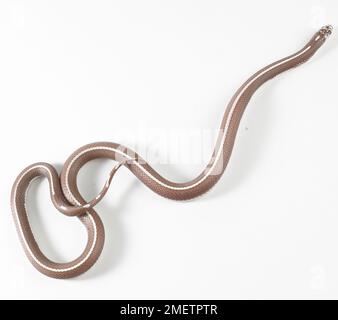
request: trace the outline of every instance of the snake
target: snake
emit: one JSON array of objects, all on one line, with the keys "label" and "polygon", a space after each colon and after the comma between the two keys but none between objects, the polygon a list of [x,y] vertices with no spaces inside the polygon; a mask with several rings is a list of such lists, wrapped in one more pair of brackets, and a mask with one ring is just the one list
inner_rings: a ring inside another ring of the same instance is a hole
[{"label": "snake", "polygon": [[[314,34],[302,49],[261,69],[246,80],[233,96],[227,106],[222,120],[210,160],[203,170],[195,179],[183,183],[179,183],[168,180],[151,167],[149,163],[134,151],[118,143],[106,142],[98,142],[85,145],[72,153],[65,163],[59,175],[56,169],[50,164],[41,162],[30,165],[19,174],[13,185],[11,195],[11,207],[17,231],[26,255],[33,266],[46,276],[61,279],[76,277],[85,272],[93,266],[101,254],[104,245],[105,235],[103,223],[94,208],[103,198],[106,193],[117,170],[123,166],[130,170],[140,181],[158,195],[174,200],[189,200],[200,196],[208,191],[218,182],[226,168],[230,158],[242,116],[251,98],[258,88],[266,82],[276,76],[309,60],[324,43],[333,30],[332,26],[326,25]],[[82,253],[73,261],[61,263],[50,260],[41,250],[34,236],[29,220],[26,203],[29,187],[34,180],[40,177],[45,177],[49,181],[50,195],[53,205],[62,213],[70,217],[77,217],[84,226],[87,232],[87,243]],[[80,170],[87,162],[100,158],[110,159],[117,162],[99,194],[90,201],[86,201],[78,190],[77,177]]]}]

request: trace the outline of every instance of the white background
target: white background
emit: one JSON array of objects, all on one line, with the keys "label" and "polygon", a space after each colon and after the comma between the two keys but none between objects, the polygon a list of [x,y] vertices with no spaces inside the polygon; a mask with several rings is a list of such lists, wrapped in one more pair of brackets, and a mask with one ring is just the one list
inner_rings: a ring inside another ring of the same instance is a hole
[{"label": "white background", "polygon": [[[50,162],[60,170],[63,163],[74,150],[86,143],[105,140],[119,142],[137,149],[142,156],[145,146],[160,157],[168,151],[157,138],[177,131],[184,136],[200,130],[218,129],[226,104],[234,92],[247,77],[265,65],[300,49],[323,24],[336,24],[338,19],[338,1],[213,1],[172,0],[168,1],[35,1],[1,0],[0,5],[0,133],[1,138],[0,221],[0,298],[96,298],[126,299],[137,298],[338,298],[338,205],[337,201],[338,187],[338,107],[337,102],[338,58],[337,33],[333,35],[311,61],[274,79],[259,90],[250,103],[242,121],[231,160],[224,176],[213,190],[201,198],[184,203],[165,200],[149,190],[124,168],[117,174],[107,198],[97,208],[106,228],[106,241],[103,253],[96,265],[86,274],[72,280],[55,280],[43,276],[30,265],[21,248],[11,215],[9,202],[11,186],[18,173],[29,164],[40,161]],[[87,236],[78,220],[60,215],[51,205],[46,180],[33,186],[29,198],[29,215],[37,238],[46,255],[58,261],[68,261],[81,253]],[[80,189],[89,200],[99,190],[112,164],[108,161],[99,161],[85,166],[79,180]],[[172,163],[153,162],[154,167],[166,177],[176,181],[187,181],[201,172],[206,160]],[[188,159],[191,151],[188,147],[185,155]]]}]

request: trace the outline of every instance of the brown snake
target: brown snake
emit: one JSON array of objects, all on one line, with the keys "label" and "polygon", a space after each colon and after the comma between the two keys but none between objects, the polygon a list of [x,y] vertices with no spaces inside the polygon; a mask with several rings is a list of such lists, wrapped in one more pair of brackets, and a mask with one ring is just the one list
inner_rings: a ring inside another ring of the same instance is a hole
[{"label": "brown snake", "polygon": [[[17,229],[24,249],[27,256],[36,269],[48,276],[58,278],[68,278],[77,276],[88,270],[97,260],[102,250],[104,243],[104,228],[101,220],[93,208],[104,196],[117,169],[123,165],[129,169],[138,179],[155,192],[164,197],[176,200],[185,200],[194,198],[204,193],[214,186],[223,174],[231,155],[237,131],[244,111],[250,99],[257,89],[264,83],[275,76],[308,60],[321,46],[332,31],[332,26],[325,26],[319,30],[301,50],[289,56],[271,64],[262,69],[249,78],[237,91],[227,106],[220,128],[216,144],[210,162],[199,176],[193,180],[185,183],[177,183],[167,180],[158,173],[143,159],[133,151],[119,144],[107,142],[94,143],[84,146],[73,153],[68,159],[63,167],[60,178],[54,167],[46,163],[36,163],[23,170],[17,178],[12,188],[11,201],[12,210]],[[43,254],[34,238],[29,222],[26,209],[26,196],[28,188],[33,179],[40,176],[46,176],[49,182],[51,198],[56,208],[63,213],[69,216],[77,216],[87,229],[88,238],[86,247],[81,255],[76,259],[68,263],[57,263],[50,260]],[[85,201],[78,190],[77,177],[80,169],[88,162],[98,158],[107,158],[118,161],[116,167],[112,170],[106,183],[99,195],[89,203]]]}]

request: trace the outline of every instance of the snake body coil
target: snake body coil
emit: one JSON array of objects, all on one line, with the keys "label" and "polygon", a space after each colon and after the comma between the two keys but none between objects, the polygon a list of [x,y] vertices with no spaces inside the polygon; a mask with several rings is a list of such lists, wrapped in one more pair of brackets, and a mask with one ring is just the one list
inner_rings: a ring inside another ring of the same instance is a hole
[{"label": "snake body coil", "polygon": [[[33,265],[41,272],[48,276],[58,278],[68,278],[76,276],[88,270],[97,260],[102,250],[104,243],[104,228],[101,220],[93,208],[103,197],[107,191],[112,178],[119,167],[123,165],[129,169],[138,179],[156,193],[164,197],[176,200],[182,200],[191,199],[204,193],[217,183],[224,171],[230,158],[239,124],[244,111],[250,99],[257,89],[264,83],[275,76],[308,60],[321,46],[332,31],[332,26],[325,26],[319,30],[301,50],[262,69],[249,78],[236,92],[225,111],[214,150],[210,161],[201,174],[193,180],[185,183],[177,183],[167,180],[158,173],[143,159],[133,151],[119,144],[106,142],[93,143],[80,148],[71,155],[66,162],[59,177],[54,167],[46,163],[37,163],[28,167],[20,173],[12,188],[11,201],[13,215],[20,238],[27,256]],[[78,258],[68,263],[57,263],[50,260],[43,254],[34,238],[27,216],[26,205],[26,196],[27,190],[32,180],[39,176],[44,176],[48,178],[52,201],[56,208],[63,213],[70,216],[77,216],[87,229],[88,238],[86,248]],[[90,202],[86,202],[81,195],[77,186],[77,176],[81,168],[88,162],[98,158],[107,158],[118,161],[117,165],[112,171],[104,187],[98,196]]]}]

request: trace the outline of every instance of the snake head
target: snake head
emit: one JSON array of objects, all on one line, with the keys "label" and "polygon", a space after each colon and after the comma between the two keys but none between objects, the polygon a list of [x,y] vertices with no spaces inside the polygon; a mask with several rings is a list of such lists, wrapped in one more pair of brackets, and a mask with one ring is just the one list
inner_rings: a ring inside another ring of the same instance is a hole
[{"label": "snake head", "polygon": [[329,37],[332,33],[333,29],[332,25],[325,25],[327,26],[323,26],[319,31],[319,34],[325,38],[325,39]]}]

